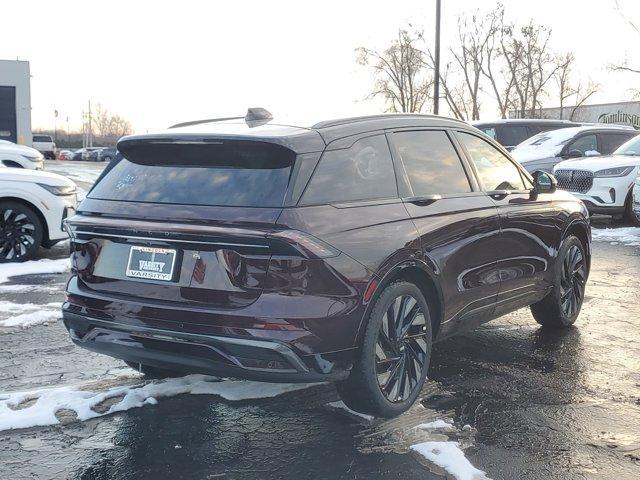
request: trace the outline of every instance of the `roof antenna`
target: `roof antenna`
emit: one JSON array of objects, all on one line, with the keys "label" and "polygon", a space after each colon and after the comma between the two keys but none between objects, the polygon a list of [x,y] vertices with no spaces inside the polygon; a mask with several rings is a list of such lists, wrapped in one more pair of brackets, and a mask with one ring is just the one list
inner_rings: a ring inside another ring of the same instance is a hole
[{"label": "roof antenna", "polygon": [[248,108],[245,118],[245,123],[252,123],[255,125],[248,125],[251,126],[256,126],[264,124],[268,122],[273,119],[273,115],[267,110],[261,107],[254,107],[252,108]]}]

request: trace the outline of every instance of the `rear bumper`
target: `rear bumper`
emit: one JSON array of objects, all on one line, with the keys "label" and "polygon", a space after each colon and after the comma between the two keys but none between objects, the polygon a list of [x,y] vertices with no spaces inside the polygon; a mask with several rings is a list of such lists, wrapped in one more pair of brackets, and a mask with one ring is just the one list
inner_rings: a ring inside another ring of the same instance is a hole
[{"label": "rear bumper", "polygon": [[272,382],[318,382],[342,380],[348,376],[352,363],[346,359],[351,352],[341,352],[323,355],[300,356],[282,341],[209,335],[154,328],[138,324],[124,324],[71,312],[69,303],[64,303],[63,308],[63,322],[75,344],[86,349],[130,362],[154,366],[184,373],[197,373]]}]

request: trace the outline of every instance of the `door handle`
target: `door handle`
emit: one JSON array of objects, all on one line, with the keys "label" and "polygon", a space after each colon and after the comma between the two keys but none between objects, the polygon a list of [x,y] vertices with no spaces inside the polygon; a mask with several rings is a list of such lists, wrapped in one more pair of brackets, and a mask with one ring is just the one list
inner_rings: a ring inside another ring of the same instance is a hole
[{"label": "door handle", "polygon": [[505,197],[513,193],[509,190],[493,190],[491,191],[487,191],[486,193],[491,197],[496,199],[500,199]]},{"label": "door handle", "polygon": [[402,199],[404,203],[411,203],[420,206],[425,206],[433,203],[443,198],[441,195],[436,194],[434,195],[427,195],[407,197]]}]

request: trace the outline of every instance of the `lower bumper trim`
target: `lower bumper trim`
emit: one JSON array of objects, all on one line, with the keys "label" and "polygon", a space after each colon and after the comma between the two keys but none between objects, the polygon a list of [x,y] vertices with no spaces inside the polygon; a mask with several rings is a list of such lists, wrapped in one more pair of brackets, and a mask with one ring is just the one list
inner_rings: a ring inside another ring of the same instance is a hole
[{"label": "lower bumper trim", "polygon": [[89,350],[104,354],[130,362],[144,364],[186,373],[198,373],[263,381],[284,382],[319,382],[345,379],[349,372],[341,369],[335,369],[328,373],[321,373],[310,370],[297,354],[286,345],[275,341],[214,336],[164,330],[138,325],[116,323],[70,312],[63,310],[63,321],[74,343]]}]

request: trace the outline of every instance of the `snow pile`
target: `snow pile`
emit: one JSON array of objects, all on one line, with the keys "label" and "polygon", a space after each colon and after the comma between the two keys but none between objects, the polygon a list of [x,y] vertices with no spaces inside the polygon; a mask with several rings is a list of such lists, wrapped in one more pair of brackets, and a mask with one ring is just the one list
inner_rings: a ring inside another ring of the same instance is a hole
[{"label": "snow pile", "polygon": [[640,246],[640,228],[636,227],[623,227],[625,228],[605,229],[592,229],[592,239],[595,241],[608,241],[614,244],[620,243],[633,246]]},{"label": "snow pile", "polygon": [[41,304],[26,303],[22,304],[6,301],[0,301],[0,312],[12,314],[18,313],[19,314],[0,321],[0,327],[20,327],[24,328],[40,324],[44,324],[58,319],[61,315],[60,311],[61,307],[61,302],[56,302],[40,305]]},{"label": "snow pile", "polygon": [[[85,390],[71,386],[24,392],[0,394],[0,431],[6,430],[58,424],[56,413],[61,410],[70,410],[76,413],[77,419],[81,421],[129,409],[157,403],[157,398],[168,397],[184,394],[196,394],[217,395],[229,401],[235,401],[273,397],[288,392],[310,387],[315,384],[275,384],[246,381],[218,380],[212,377],[200,375],[192,375],[184,377],[168,379],[156,382],[114,387],[102,392]],[[100,404],[110,399],[120,399],[101,414],[99,410]]]},{"label": "snow pile", "polygon": [[35,261],[29,261],[21,263],[10,263],[0,264],[0,283],[7,282],[10,277],[25,275],[36,274],[62,273],[68,271],[70,262],[68,258],[54,260],[46,259]]},{"label": "snow pile", "polygon": [[429,461],[441,467],[458,480],[489,480],[484,472],[474,467],[465,456],[458,442],[451,441],[441,442],[432,441],[417,444],[409,447],[414,451],[421,455]]}]

